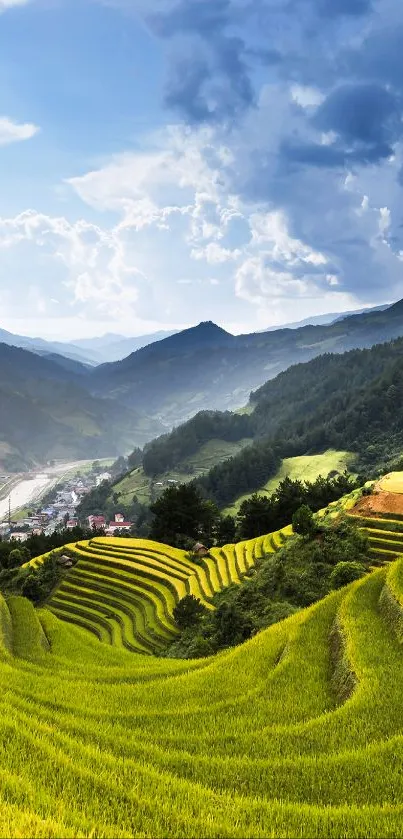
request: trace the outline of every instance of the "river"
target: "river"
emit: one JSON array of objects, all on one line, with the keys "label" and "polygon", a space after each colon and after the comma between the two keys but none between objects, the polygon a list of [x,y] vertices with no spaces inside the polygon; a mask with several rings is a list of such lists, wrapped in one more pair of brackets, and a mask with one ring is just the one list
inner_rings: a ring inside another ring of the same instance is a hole
[{"label": "river", "polygon": [[[48,468],[45,472],[40,472],[32,473],[28,476],[21,476],[21,481],[14,486],[11,491],[11,513],[20,508],[33,503],[54,485],[58,478],[60,479],[63,475],[81,466],[84,466],[94,461],[77,461]],[[8,517],[9,503],[9,495],[6,498],[0,501],[0,522]]]}]

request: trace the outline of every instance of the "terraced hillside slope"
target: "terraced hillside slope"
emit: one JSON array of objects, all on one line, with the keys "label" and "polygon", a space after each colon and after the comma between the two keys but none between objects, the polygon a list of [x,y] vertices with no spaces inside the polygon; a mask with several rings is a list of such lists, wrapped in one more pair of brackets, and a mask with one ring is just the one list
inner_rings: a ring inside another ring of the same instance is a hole
[{"label": "terraced hillside slope", "polygon": [[379,481],[370,485],[372,489],[371,494],[360,497],[355,505],[348,512],[360,526],[369,539],[370,547],[370,557],[375,565],[380,565],[396,560],[403,552],[403,472],[394,472],[386,475]]},{"label": "terraced hillside slope", "polygon": [[243,645],[214,658],[190,662],[135,655],[122,648],[100,643],[93,635],[56,618],[48,609],[36,612],[22,597],[0,602],[0,672],[2,681],[0,727],[0,835],[40,837],[189,837],[401,837],[403,820],[401,763],[403,743],[401,700],[403,688],[402,646],[403,560],[399,560],[261,633]]},{"label": "terraced hillside slope", "polygon": [[[232,583],[238,584],[253,568],[257,560],[279,549],[293,531],[289,527],[273,534],[221,548],[212,548],[208,557],[193,562],[186,552],[153,541],[130,539],[96,538],[66,546],[66,550],[78,563],[68,572],[49,600],[48,607],[54,615],[89,631],[101,641],[139,653],[149,654],[161,652],[179,633],[172,615],[176,605],[186,594],[192,594],[211,610],[213,595]],[[42,558],[32,561],[33,566],[40,563]]]}]

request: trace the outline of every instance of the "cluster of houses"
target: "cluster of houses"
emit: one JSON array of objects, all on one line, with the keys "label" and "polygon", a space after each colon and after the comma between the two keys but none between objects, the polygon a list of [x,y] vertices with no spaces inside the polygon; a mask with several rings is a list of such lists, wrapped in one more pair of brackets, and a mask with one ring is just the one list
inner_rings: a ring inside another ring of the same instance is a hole
[{"label": "cluster of houses", "polygon": [[79,524],[76,514],[76,509],[85,495],[105,480],[111,480],[111,475],[107,472],[96,476],[92,474],[71,477],[58,489],[52,502],[44,507],[28,513],[26,517],[17,521],[11,520],[0,523],[0,537],[8,538],[18,542],[24,542],[32,535],[49,535],[56,530],[65,527],[71,530]]},{"label": "cluster of houses", "polygon": [[134,523],[126,521],[124,515],[120,513],[116,513],[113,521],[107,523],[104,516],[92,515],[88,516],[88,524],[91,529],[98,530],[103,530],[107,536],[113,536],[118,531],[127,532],[129,536]]}]

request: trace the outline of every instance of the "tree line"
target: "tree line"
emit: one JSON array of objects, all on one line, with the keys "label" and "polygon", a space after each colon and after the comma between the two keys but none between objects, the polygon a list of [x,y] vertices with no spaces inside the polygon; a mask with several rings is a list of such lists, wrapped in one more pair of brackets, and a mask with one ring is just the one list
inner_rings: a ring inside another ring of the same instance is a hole
[{"label": "tree line", "polygon": [[208,411],[202,411],[186,423],[178,428],[146,445],[143,457],[143,468],[146,475],[153,477],[163,474],[171,469],[184,459],[194,453],[206,442],[213,439],[218,439],[230,442],[236,442],[244,438],[253,436],[248,415],[239,415],[228,412]]},{"label": "tree line", "polygon": [[206,610],[197,598],[188,595],[178,603],[173,613],[182,635],[166,650],[167,657],[184,658],[194,658],[207,656],[243,642],[265,628],[287,617],[319,600],[331,591],[349,583],[365,574],[368,567],[368,541],[354,525],[342,519],[335,524],[308,529],[306,535],[290,539],[282,550],[260,560],[240,585],[232,585],[214,596],[215,611]]},{"label": "tree line", "polygon": [[275,531],[291,523],[293,517],[297,510],[304,506],[315,512],[350,492],[358,486],[358,482],[346,473],[328,478],[319,477],[313,482],[304,482],[285,478],[271,497],[256,494],[244,501],[236,517],[223,515],[215,503],[202,495],[196,484],[186,484],[168,488],[157,502],[151,506],[152,520],[149,534],[151,538],[178,548],[191,549],[195,542],[200,541],[209,547],[252,538]]}]

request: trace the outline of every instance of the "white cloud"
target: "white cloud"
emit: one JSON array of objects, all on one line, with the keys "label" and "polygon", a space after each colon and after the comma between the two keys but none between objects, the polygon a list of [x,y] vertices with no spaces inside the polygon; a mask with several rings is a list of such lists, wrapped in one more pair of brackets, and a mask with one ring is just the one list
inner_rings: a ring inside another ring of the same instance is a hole
[{"label": "white cloud", "polygon": [[205,260],[209,264],[223,264],[237,259],[242,255],[242,251],[239,249],[232,249],[224,248],[215,242],[210,242],[204,247],[192,249],[191,254],[192,258],[196,260]]},{"label": "white cloud", "polygon": [[[291,237],[288,231],[287,219],[282,211],[275,211],[264,214],[252,214],[250,218],[250,224],[252,235],[252,245],[264,245],[266,251],[274,261],[282,262],[289,266],[295,266],[302,262],[316,266],[321,266],[327,264],[327,258],[321,253],[316,251],[299,240]],[[270,249],[266,248],[269,244]]]},{"label": "white cloud", "polygon": [[261,306],[266,306],[270,300],[291,296],[300,298],[307,290],[307,282],[302,279],[296,279],[292,273],[284,271],[276,271],[263,255],[247,259],[238,270],[236,274],[236,293],[240,298]]},{"label": "white cloud", "polygon": [[390,210],[386,207],[382,207],[379,211],[379,231],[383,239],[386,240],[388,234],[391,226],[391,214]]},{"label": "white cloud", "polygon": [[323,94],[316,88],[294,84],[291,88],[291,97],[292,101],[304,108],[320,105],[324,100]]},{"label": "white cloud", "polygon": [[6,117],[0,117],[0,146],[2,146],[30,139],[40,131],[39,127],[30,123],[18,124]]},{"label": "white cloud", "polygon": [[25,5],[32,1],[30,0],[0,0],[0,12],[7,10],[7,9]]},{"label": "white cloud", "polygon": [[[346,260],[337,260],[335,242],[355,236],[368,240],[377,256],[386,249],[390,266],[400,258],[381,242],[381,227],[388,234],[385,199],[373,203],[373,183],[364,183],[357,177],[338,176],[337,193],[342,196],[346,210],[342,220],[326,197],[320,205],[322,227],[312,223],[311,207],[323,194],[295,181],[306,212],[299,218],[289,209],[276,209],[276,202],[246,198],[241,185],[247,173],[242,137],[232,137],[233,149],[229,150],[212,128],[193,131],[181,126],[144,139],[143,150],[113,156],[105,165],[68,181],[71,188],[87,207],[109,214],[98,225],[81,219],[74,221],[29,211],[10,219],[0,219],[0,285],[14,289],[2,302],[2,315],[10,320],[22,311],[41,317],[63,318],[66,314],[101,322],[126,323],[145,333],[145,322],[169,327],[212,317],[223,325],[243,321],[243,331],[326,311],[338,311],[371,302],[371,298],[356,300],[344,281]],[[22,293],[27,276],[32,277],[29,302]],[[399,217],[392,202],[390,219]]]},{"label": "white cloud", "polygon": [[222,169],[223,163],[228,161],[228,150],[224,147],[214,147],[212,131],[208,129],[193,131],[182,126],[169,126],[167,130],[146,138],[147,151],[117,155],[103,167],[67,181],[83,201],[98,210],[116,211],[123,215],[123,224],[139,229],[149,224],[160,223],[164,225],[168,216],[173,213],[188,212],[190,202],[194,206],[196,192],[202,194],[205,199],[215,202],[221,189]]},{"label": "white cloud", "polygon": [[[4,263],[7,251],[23,246],[33,269],[41,269],[44,284],[52,277],[52,292],[58,291],[61,305],[77,306],[89,316],[108,316],[112,319],[125,318],[129,313],[141,308],[140,298],[147,284],[147,278],[132,264],[124,245],[114,230],[106,230],[82,220],[72,223],[63,218],[50,217],[33,211],[27,211],[11,219],[0,219],[0,249]],[[44,313],[44,298],[48,303],[53,302],[44,287],[41,294],[35,292],[36,310],[40,315]],[[18,309],[23,308],[24,302],[18,298]]]}]

